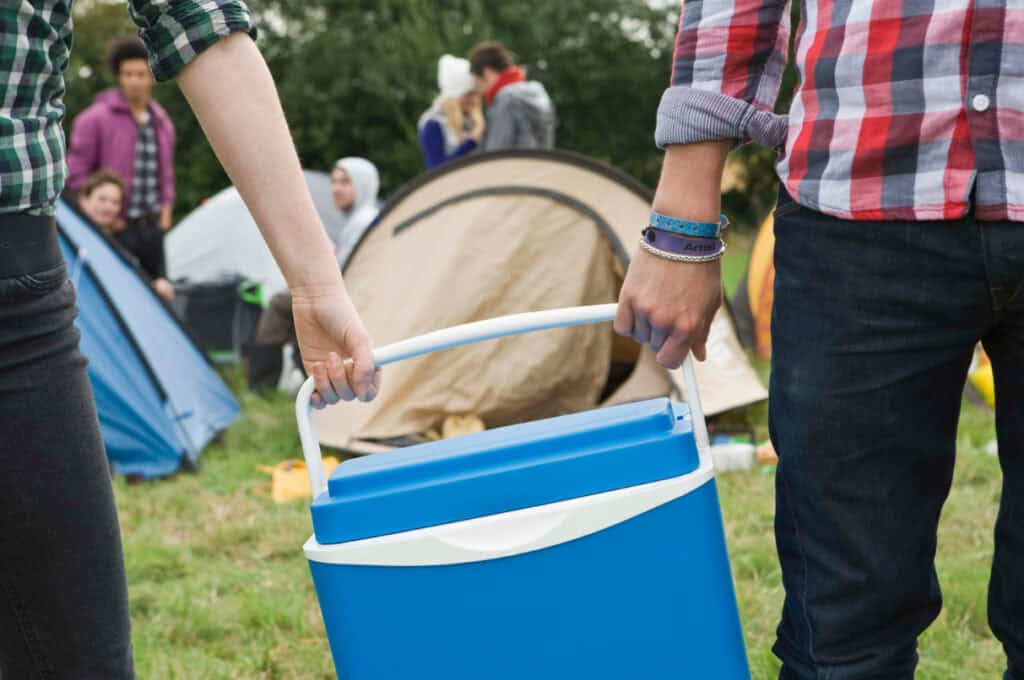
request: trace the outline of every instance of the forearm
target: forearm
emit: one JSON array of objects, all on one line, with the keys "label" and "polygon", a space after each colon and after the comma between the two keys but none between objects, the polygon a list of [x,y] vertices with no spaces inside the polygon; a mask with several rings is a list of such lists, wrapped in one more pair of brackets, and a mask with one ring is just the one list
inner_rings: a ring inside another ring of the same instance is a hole
[{"label": "forearm", "polygon": [[682,219],[707,222],[717,222],[721,211],[720,189],[725,161],[731,147],[729,140],[687,144],[677,144],[666,147],[661,176],[653,203],[653,209],[663,214]]},{"label": "forearm", "polygon": [[235,34],[221,40],[201,54],[178,75],[177,82],[194,111],[216,154],[253,216],[291,288],[305,288],[335,283],[341,278],[331,245],[313,205],[271,76],[264,60],[252,40],[244,34]]}]

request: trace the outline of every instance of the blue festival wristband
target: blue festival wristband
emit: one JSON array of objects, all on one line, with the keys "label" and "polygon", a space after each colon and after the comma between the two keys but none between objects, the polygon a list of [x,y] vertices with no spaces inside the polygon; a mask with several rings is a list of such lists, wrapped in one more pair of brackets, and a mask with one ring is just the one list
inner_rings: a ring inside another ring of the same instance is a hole
[{"label": "blue festival wristband", "polygon": [[729,223],[727,218],[724,214],[720,215],[720,220],[716,223],[689,221],[671,217],[652,211],[650,218],[650,226],[657,229],[687,236],[710,238],[718,237]]}]

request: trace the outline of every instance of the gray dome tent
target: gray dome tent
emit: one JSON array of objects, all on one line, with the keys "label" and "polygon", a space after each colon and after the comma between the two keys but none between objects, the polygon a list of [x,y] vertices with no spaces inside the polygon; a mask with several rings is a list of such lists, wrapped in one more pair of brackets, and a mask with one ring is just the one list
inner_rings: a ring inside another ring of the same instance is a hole
[{"label": "gray dome tent", "polygon": [[[168,275],[179,293],[173,304],[176,311],[198,338],[210,357],[216,361],[232,363],[240,359],[244,348],[251,340],[263,305],[276,293],[286,289],[286,283],[243,200],[234,187],[227,187],[195,209],[170,232],[165,241]],[[304,176],[318,213],[330,237],[336,239],[341,229],[340,213],[334,205],[329,174],[306,170]]]},{"label": "gray dome tent", "polygon": [[[194,210],[167,235],[165,246],[169,279],[193,284],[210,283],[231,276],[239,276],[250,282],[259,283],[266,298],[286,288],[284,279],[247,208],[234,186],[221,191]],[[320,172],[305,170],[304,175],[318,213],[329,235],[335,238],[340,230],[339,213],[332,200],[330,176]]]}]

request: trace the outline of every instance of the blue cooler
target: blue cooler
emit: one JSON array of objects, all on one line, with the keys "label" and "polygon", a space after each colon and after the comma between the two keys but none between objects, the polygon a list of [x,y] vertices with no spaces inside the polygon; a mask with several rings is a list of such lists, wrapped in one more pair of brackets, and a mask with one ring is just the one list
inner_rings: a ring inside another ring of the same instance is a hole
[{"label": "blue cooler", "polygon": [[[338,674],[343,680],[474,680],[661,679],[742,680],[749,676],[710,458],[695,442],[695,426],[703,442],[703,419],[698,409],[662,398],[499,429],[344,462],[325,485],[308,413],[309,382],[298,400],[300,430],[315,492],[312,510],[314,533],[305,546]],[[478,339],[553,326],[607,320],[613,305],[514,316],[451,329],[378,350],[379,364]]]}]

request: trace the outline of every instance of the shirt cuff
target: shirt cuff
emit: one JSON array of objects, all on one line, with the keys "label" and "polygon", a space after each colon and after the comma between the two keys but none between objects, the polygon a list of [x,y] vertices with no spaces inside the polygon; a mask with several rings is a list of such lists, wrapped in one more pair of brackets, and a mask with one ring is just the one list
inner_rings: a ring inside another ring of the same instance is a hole
[{"label": "shirt cuff", "polygon": [[788,125],[787,117],[758,109],[748,102],[717,92],[682,86],[675,86],[665,90],[658,108],[655,141],[659,148],[674,144],[682,144],[722,140],[751,141],[775,148],[782,147],[785,143]]},{"label": "shirt cuff", "polygon": [[242,0],[190,0],[185,2],[163,3],[131,3],[133,18],[140,28],[139,33],[150,54],[150,66],[157,81],[173,79],[198,55],[224,37],[237,32],[245,32],[255,39],[257,34],[249,8]]}]

